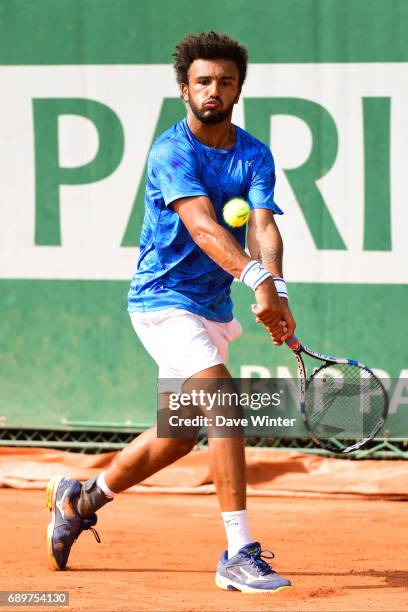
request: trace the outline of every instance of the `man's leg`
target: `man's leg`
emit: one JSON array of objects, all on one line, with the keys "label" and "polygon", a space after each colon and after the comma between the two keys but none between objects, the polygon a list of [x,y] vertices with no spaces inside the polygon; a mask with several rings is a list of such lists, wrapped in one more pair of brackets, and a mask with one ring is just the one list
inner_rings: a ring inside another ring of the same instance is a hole
[{"label": "man's leg", "polygon": [[[209,457],[211,473],[216,487],[217,495],[225,526],[228,543],[229,556],[236,554],[241,547],[252,541],[249,531],[246,508],[246,478],[245,443],[243,438],[231,437],[222,438],[213,436],[210,431],[209,440]],[[223,363],[197,373],[190,380],[190,386],[194,387],[194,381],[197,380],[197,387],[203,388],[207,393],[216,388],[222,388],[222,392],[237,393],[229,372]]]},{"label": "man's leg", "polygon": [[195,445],[195,440],[189,439],[177,439],[157,438],[157,432],[156,427],[152,427],[141,434],[120,452],[107,470],[103,472],[102,477],[108,488],[110,496],[106,495],[101,487],[100,477],[95,477],[84,483],[77,505],[77,510],[82,518],[88,518],[112,499],[113,495],[119,493],[140,482],[189,453]]},{"label": "man's leg", "polygon": [[[189,439],[157,439],[155,430],[149,430],[140,436],[119,454],[113,465],[105,472],[81,485],[78,481],[61,477],[53,478],[47,486],[47,504],[52,514],[47,532],[48,552],[55,569],[65,569],[72,544],[79,536],[83,530],[92,528],[96,522],[96,511],[111,500],[115,494],[144,479],[189,452],[195,445],[194,432]],[[159,367],[159,376],[164,380],[186,379],[197,363],[205,363],[204,367],[219,358],[217,350],[209,340],[204,323],[198,316],[180,309],[170,308],[161,311],[131,314],[132,324],[143,345]]]},{"label": "man's leg", "polygon": [[[238,590],[244,592],[274,592],[291,586],[290,581],[276,573],[266,560],[273,558],[273,554],[264,555],[259,542],[254,541],[249,532],[246,504],[246,477],[245,444],[243,437],[232,437],[224,438],[216,436],[220,433],[216,431],[209,435],[209,447],[211,471],[216,488],[229,548],[221,556],[216,573],[216,585],[225,590]],[[194,378],[201,379],[197,384],[210,392],[218,387],[227,393],[235,393],[236,389],[226,367],[222,363],[199,373],[190,379],[194,383]],[[213,385],[211,379],[217,383]]]},{"label": "man's leg", "polygon": [[[115,460],[104,473],[106,484],[112,492],[118,493],[147,478],[191,451],[195,444],[196,439],[176,438],[157,438],[157,427],[152,427],[140,435],[116,456]],[[221,511],[226,512],[246,510],[246,478],[245,445],[244,439],[235,437],[227,438],[209,437],[209,446],[210,466],[216,489]],[[224,363],[206,369],[189,378],[192,382],[197,379],[205,385],[205,380],[223,380],[223,391],[235,392],[231,377]],[[159,408],[165,410],[168,406],[168,393],[159,396]]]},{"label": "man's leg", "polygon": [[[190,452],[196,443],[196,439],[190,438],[157,438],[157,427],[152,427],[141,434],[119,453],[107,470],[103,472],[102,477],[92,478],[83,485],[77,507],[78,511],[82,518],[88,518],[112,499],[112,495],[119,493],[140,482]],[[159,409],[165,411],[168,407],[169,393],[160,393],[159,398]],[[111,496],[109,498],[104,492],[104,484],[107,488]]]},{"label": "man's leg", "polygon": [[116,493],[123,491],[147,478],[175,461],[190,452],[196,443],[194,439],[170,439],[157,437],[157,427],[152,427],[141,434],[117,455],[114,461],[105,472],[105,479],[110,489]]},{"label": "man's leg", "polygon": [[[195,446],[195,438],[185,439],[157,438],[155,426],[141,434],[119,453],[110,467],[100,475],[92,478],[82,485],[78,481],[62,477],[53,477],[47,487],[47,504],[53,515],[47,529],[47,543],[49,556],[54,569],[65,569],[72,545],[83,530],[92,529],[98,542],[99,537],[93,528],[97,521],[96,511],[113,499],[114,494],[118,493],[143,480],[188,453]],[[168,394],[160,394],[160,407],[166,405]]]},{"label": "man's leg", "polygon": [[[252,541],[249,531],[246,507],[246,472],[244,439],[235,437],[221,438],[209,436],[210,468],[214,481],[227,535],[229,556],[235,555],[239,549]],[[103,473],[104,481],[111,494],[116,494],[145,479],[189,452],[195,444],[195,439],[157,438],[157,431],[155,427],[143,433],[118,454],[111,466]],[[82,518],[90,518],[104,505],[113,498],[107,496],[103,485],[96,477],[84,483],[77,506],[78,511]],[[225,365],[219,364],[203,370],[190,378],[190,385],[194,388],[194,381],[201,388],[210,389],[213,382],[222,381],[223,392],[236,392],[230,375]],[[166,409],[168,405],[168,394],[160,394],[160,409]]]}]

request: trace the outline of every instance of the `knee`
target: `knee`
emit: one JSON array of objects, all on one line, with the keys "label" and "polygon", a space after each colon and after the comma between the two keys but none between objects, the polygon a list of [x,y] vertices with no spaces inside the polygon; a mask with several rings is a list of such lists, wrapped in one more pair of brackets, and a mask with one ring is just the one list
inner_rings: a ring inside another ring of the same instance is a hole
[{"label": "knee", "polygon": [[167,448],[168,452],[177,456],[181,457],[189,453],[194,447],[196,443],[196,439],[184,438],[174,438],[172,439],[168,439],[168,443]]}]

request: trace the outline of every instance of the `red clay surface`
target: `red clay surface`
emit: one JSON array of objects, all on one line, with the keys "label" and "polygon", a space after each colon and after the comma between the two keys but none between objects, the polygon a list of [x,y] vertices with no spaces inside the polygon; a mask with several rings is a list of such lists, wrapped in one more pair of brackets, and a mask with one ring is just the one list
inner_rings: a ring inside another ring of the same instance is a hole
[{"label": "red clay surface", "polygon": [[[45,541],[45,531],[50,515],[45,506],[43,491],[1,489],[0,494],[1,590],[69,590],[71,611],[236,611],[400,611],[408,608],[407,504],[403,502],[323,499],[249,498],[250,519],[254,536],[275,552],[277,570],[292,580],[293,587],[275,594],[249,595],[219,590],[214,584],[214,573],[218,557],[224,545],[224,535],[215,496],[191,495],[140,494],[126,493],[100,511],[98,529],[103,543],[97,544],[91,532],[84,532],[72,549],[69,571],[57,572],[49,570]],[[18,610],[63,610],[68,608],[19,607]]]}]

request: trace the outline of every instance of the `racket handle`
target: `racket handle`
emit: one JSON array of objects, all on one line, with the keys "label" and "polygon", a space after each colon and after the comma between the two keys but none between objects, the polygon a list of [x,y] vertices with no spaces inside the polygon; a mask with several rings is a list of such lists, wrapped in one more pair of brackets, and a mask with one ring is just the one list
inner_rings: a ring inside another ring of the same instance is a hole
[{"label": "racket handle", "polygon": [[294,335],[292,337],[286,340],[286,344],[293,350],[297,350],[301,345],[301,343],[298,338]]}]

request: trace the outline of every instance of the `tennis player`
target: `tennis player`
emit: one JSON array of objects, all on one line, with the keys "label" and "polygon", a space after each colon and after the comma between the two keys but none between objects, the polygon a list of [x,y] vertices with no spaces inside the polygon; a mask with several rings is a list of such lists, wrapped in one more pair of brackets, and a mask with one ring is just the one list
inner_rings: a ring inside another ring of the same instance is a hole
[{"label": "tennis player", "polygon": [[[239,99],[247,68],[247,51],[241,44],[225,35],[209,32],[185,37],[174,49],[174,67],[187,112],[186,118],[172,126],[155,141],[149,154],[144,217],[137,270],[131,283],[129,294],[129,312],[134,329],[159,368],[161,407],[167,404],[172,385],[166,388],[166,380],[181,385],[182,381],[195,379],[231,379],[226,364],[229,342],[241,335],[241,327],[233,315],[230,287],[234,277],[246,284],[254,294],[254,315],[278,346],[294,333],[295,324],[288,303],[286,286],[282,278],[282,240],[273,215],[283,213],[274,201],[275,172],[273,159],[269,148],[232,122],[232,112]],[[154,427],[139,436],[118,454],[109,469],[84,483],[59,476],[52,479],[47,486],[47,497],[52,516],[47,532],[49,554],[55,569],[65,569],[72,545],[83,530],[91,529],[99,540],[93,526],[97,523],[96,511],[122,492],[188,453],[196,443],[194,438],[159,438]],[[274,555],[266,555],[250,531],[246,507],[245,443],[242,437],[214,437],[209,439],[210,464],[226,531],[227,549],[222,553],[216,572],[216,584],[223,589],[247,592],[273,592],[290,586],[290,581],[276,573],[268,562]],[[249,256],[245,251],[245,227],[234,229],[226,225],[222,216],[223,205],[236,196],[248,200],[251,210],[248,232]]]}]

